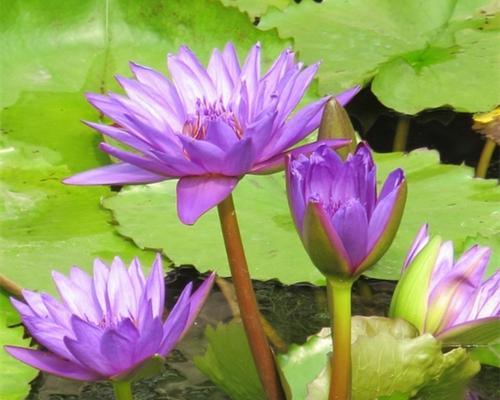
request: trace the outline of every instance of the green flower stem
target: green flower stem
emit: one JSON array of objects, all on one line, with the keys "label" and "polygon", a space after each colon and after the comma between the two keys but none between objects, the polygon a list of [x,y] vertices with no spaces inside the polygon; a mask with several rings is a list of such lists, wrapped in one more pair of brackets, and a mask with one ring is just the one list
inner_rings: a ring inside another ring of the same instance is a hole
[{"label": "green flower stem", "polygon": [[328,291],[332,330],[333,352],[333,356],[331,360],[331,374],[329,396],[329,400],[347,400],[351,399],[351,299],[352,281],[344,281],[336,279],[327,278]]},{"label": "green flower stem", "polygon": [[399,119],[397,123],[395,135],[393,143],[393,152],[402,152],[406,151],[407,141],[409,133],[410,125],[410,118],[406,116],[402,115]]},{"label": "green flower stem", "polygon": [[281,400],[285,398],[279,379],[273,355],[263,328],[255,295],[249,273],[233,201],[232,195],[230,195],[218,205],[218,212],[227,255],[242,321],[259,377],[268,400]]},{"label": "green flower stem", "polygon": [[487,139],[483,148],[476,170],[475,177],[481,178],[485,178],[491,159],[496,147],[496,143],[491,139]]},{"label": "green flower stem", "polygon": [[112,382],[113,386],[116,400],[133,400],[132,390],[131,389],[131,382],[129,381],[114,381]]}]

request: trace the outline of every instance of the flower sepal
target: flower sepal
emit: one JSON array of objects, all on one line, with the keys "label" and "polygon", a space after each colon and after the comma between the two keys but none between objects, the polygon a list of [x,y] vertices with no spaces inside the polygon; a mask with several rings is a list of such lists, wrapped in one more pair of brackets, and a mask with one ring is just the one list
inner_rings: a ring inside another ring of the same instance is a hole
[{"label": "flower sepal", "polygon": [[165,358],[158,354],[156,354],[151,357],[147,359],[141,364],[137,367],[132,368],[117,375],[110,378],[111,381],[122,382],[132,382],[137,381],[141,379],[149,378],[160,374],[165,362]]},{"label": "flower sepal", "polygon": [[460,324],[446,330],[436,336],[444,345],[455,346],[470,346],[487,345],[493,343],[500,343],[500,320],[496,317],[489,318],[484,318]]},{"label": "flower sepal", "polygon": [[327,214],[320,204],[316,202],[309,202],[304,218],[303,225],[303,233],[301,236],[304,245],[314,265],[328,278],[344,280],[351,280],[351,274],[349,264],[349,259],[341,240],[329,222]]},{"label": "flower sepal", "polygon": [[441,237],[436,236],[419,252],[408,267],[404,272],[397,286],[392,299],[389,316],[393,318],[402,318],[411,323],[422,333],[424,330],[428,306],[428,289],[435,263],[438,257],[441,246],[443,241]]}]

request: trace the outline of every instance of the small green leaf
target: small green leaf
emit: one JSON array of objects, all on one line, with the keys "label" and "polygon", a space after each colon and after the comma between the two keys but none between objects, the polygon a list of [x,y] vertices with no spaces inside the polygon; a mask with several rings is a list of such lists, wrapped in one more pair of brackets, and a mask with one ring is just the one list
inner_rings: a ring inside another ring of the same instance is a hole
[{"label": "small green leaf", "polygon": [[39,371],[24,364],[7,354],[3,348],[4,345],[12,345],[29,347],[30,339],[23,339],[24,330],[22,326],[13,328],[9,327],[20,322],[18,314],[11,305],[7,295],[2,291],[0,291],[0,364],[2,369],[0,383],[0,398],[3,400],[21,400],[26,398],[30,390],[29,382],[35,378]]},{"label": "small green leaf", "polygon": [[472,359],[477,360],[482,364],[493,366],[500,368],[500,343],[493,344],[474,347],[470,352]]},{"label": "small green leaf", "polygon": [[263,400],[266,398],[261,386],[247,341],[243,327],[239,322],[233,321],[228,324],[218,324],[215,329],[208,325],[206,331],[206,335],[208,342],[208,346],[207,350],[203,356],[195,357],[194,362],[197,367],[234,400]]},{"label": "small green leaf", "polygon": [[439,339],[446,345],[456,345],[465,346],[484,345],[500,342],[500,319],[497,317],[491,317],[460,324],[455,327],[445,331],[443,334],[439,335]]}]

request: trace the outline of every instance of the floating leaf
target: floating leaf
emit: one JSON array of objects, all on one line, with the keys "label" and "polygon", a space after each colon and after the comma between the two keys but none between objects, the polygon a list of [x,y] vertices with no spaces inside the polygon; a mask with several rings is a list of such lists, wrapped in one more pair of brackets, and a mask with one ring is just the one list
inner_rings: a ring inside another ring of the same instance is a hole
[{"label": "floating leaf", "polygon": [[9,327],[20,322],[17,313],[11,305],[7,295],[2,291],[0,291],[0,364],[2,367],[2,377],[0,380],[0,398],[3,400],[21,400],[26,398],[30,390],[29,382],[36,377],[38,371],[18,361],[6,353],[2,346],[6,345],[29,346],[30,339],[23,339],[24,330],[22,326],[15,327]]},{"label": "floating leaf", "polygon": [[153,258],[153,252],[142,252],[131,243],[115,233],[110,225],[111,215],[99,206],[100,197],[110,193],[108,188],[85,188],[62,185],[60,180],[71,172],[65,166],[54,167],[37,156],[44,151],[36,148],[22,148],[8,148],[0,154],[0,179],[2,183],[0,187],[0,222],[2,226],[0,237],[0,273],[4,274],[21,286],[36,290],[54,291],[50,272],[53,268],[65,273],[73,265],[78,265],[84,269],[91,270],[93,258],[100,257],[109,262],[117,254],[127,261],[140,254],[144,264],[149,264]]},{"label": "floating leaf", "polygon": [[363,0],[330,0],[319,3],[308,0],[293,4],[281,11],[273,9],[263,17],[259,25],[261,29],[277,28],[282,38],[293,38],[295,46],[305,61],[323,60],[319,76],[321,93],[334,93],[356,84],[372,81],[372,90],[384,105],[404,113],[413,114],[427,108],[450,106],[460,111],[489,111],[500,103],[500,82],[496,77],[500,68],[500,59],[497,54],[500,31],[498,21],[498,3],[492,0],[460,0],[432,1],[409,0],[402,2],[387,0],[378,0],[367,3]]},{"label": "floating leaf", "polygon": [[261,386],[248,344],[243,327],[239,322],[233,321],[228,324],[218,324],[215,329],[208,325],[206,331],[206,335],[208,342],[208,346],[207,350],[203,356],[199,356],[194,359],[195,365],[216,384],[235,400],[263,400],[266,398]]},{"label": "floating leaf", "polygon": [[223,5],[228,6],[237,7],[240,11],[245,12],[252,18],[260,17],[265,14],[268,10],[270,8],[285,9],[293,0],[220,0]]},{"label": "floating leaf", "polygon": [[[367,271],[366,275],[382,279],[398,279],[403,261],[414,237],[422,224],[429,221],[433,233],[455,241],[459,247],[466,237],[474,233],[488,237],[500,232],[500,215],[498,208],[500,189],[495,182],[472,178],[473,170],[467,167],[439,164],[438,154],[433,151],[419,150],[406,155],[398,153],[376,155],[379,169],[379,183],[392,170],[397,167],[405,169],[408,179],[408,199],[403,221],[392,247],[375,268]],[[216,210],[211,211],[205,215],[193,226],[182,225],[178,220],[175,204],[175,181],[171,181],[153,185],[128,187],[115,196],[104,200],[103,205],[114,213],[118,232],[131,239],[141,248],[159,248],[177,264],[193,264],[202,271],[214,269],[223,276],[228,276],[229,272]],[[236,207],[251,272],[253,278],[263,280],[277,278],[287,284],[306,281],[323,286],[324,278],[311,264],[295,231],[288,208],[282,174],[268,176],[246,176],[238,185],[234,193]],[[496,269],[490,263],[490,274]]]}]

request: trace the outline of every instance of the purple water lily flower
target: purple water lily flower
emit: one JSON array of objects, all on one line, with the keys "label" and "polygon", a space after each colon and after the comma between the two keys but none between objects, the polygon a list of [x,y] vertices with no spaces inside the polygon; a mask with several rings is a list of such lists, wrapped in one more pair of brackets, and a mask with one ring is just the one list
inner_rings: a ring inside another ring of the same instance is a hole
[{"label": "purple water lily flower", "polygon": [[167,318],[163,319],[165,288],[161,259],[158,255],[146,280],[138,261],[134,260],[127,269],[121,259],[116,257],[109,268],[100,259],[95,259],[93,277],[76,267],[72,268],[69,277],[53,271],[53,277],[61,298],[61,302],[47,294],[23,290],[24,302],[12,299],[12,303],[21,315],[24,324],[35,340],[47,350],[39,350],[5,345],[5,350],[19,360],[37,369],[66,378],[85,381],[104,380],[128,380],[152,359],[166,356],[183,337],[195,319],[210,291],[214,278],[213,274],[193,293],[191,282],[186,286]]},{"label": "purple water lily flower", "polygon": [[406,181],[402,169],[396,169],[389,175],[377,197],[376,170],[369,147],[361,142],[354,154],[350,154],[345,162],[340,158],[336,152],[325,146],[320,147],[308,157],[302,155],[291,157],[287,167],[287,186],[289,203],[296,228],[309,255],[316,267],[327,276],[351,280],[376,262],[386,251],[390,245],[398,228],[403,212],[406,196]]},{"label": "purple water lily flower", "polygon": [[[127,96],[111,93],[107,95],[87,94],[88,101],[101,112],[115,122],[114,126],[87,122],[88,125],[134,150],[130,152],[107,143],[100,144],[102,150],[120,160],[119,163],[81,173],[65,180],[67,184],[86,185],[117,185],[150,183],[180,177],[177,187],[177,205],[179,217],[183,223],[192,224],[205,212],[215,206],[229,195],[243,175],[269,173],[284,167],[284,154],[319,126],[322,110],[329,96],[304,107],[292,117],[289,116],[299,103],[318,69],[318,63],[303,69],[303,64],[294,62],[294,52],[286,49],[262,77],[260,71],[260,44],[254,46],[241,67],[233,45],[229,42],[222,52],[215,48],[206,69],[187,47],[181,47],[177,55],[168,54],[168,66],[172,80],[154,70],[134,63],[130,67],[136,79],[117,77]],[[356,87],[336,96],[339,102],[344,105],[360,90]],[[291,152],[311,152],[318,144],[314,143],[297,148]],[[348,142],[344,140],[328,140],[331,147],[340,147]]]},{"label": "purple water lily flower", "polygon": [[491,252],[490,248],[476,245],[469,248],[455,263],[454,258],[453,242],[449,241],[443,242],[440,237],[429,238],[428,225],[424,225],[418,233],[404,262],[401,279],[398,284],[391,303],[391,316],[405,318],[419,329],[421,333],[427,332],[450,344],[480,344],[499,337],[500,327],[500,271],[496,271],[489,279],[483,281]]}]

